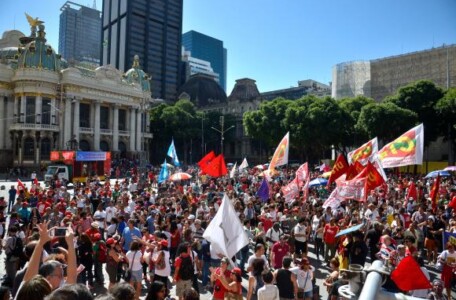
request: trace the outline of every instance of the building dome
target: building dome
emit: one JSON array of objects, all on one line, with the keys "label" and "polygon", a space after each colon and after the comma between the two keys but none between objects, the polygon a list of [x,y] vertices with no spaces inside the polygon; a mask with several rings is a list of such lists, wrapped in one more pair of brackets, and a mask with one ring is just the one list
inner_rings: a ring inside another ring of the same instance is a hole
[{"label": "building dome", "polygon": [[225,92],[214,79],[210,77],[203,74],[196,74],[191,76],[189,80],[178,90],[178,95],[185,93],[190,97],[190,101],[198,107],[202,107],[215,104],[226,103],[227,101],[227,97]]},{"label": "building dome", "polygon": [[37,38],[29,37],[20,40],[27,42],[23,46],[19,47],[18,51],[19,55],[18,60],[18,69],[25,68],[32,68],[43,69],[57,72],[60,71],[60,62],[61,56],[55,52],[53,48],[48,44],[46,42],[44,28],[42,24],[38,26],[39,29]]},{"label": "building dome", "polygon": [[135,54],[132,68],[127,71],[123,76],[127,82],[131,84],[135,83],[139,84],[144,92],[149,92],[151,91],[150,86],[150,76],[141,69],[139,63],[139,56]]}]

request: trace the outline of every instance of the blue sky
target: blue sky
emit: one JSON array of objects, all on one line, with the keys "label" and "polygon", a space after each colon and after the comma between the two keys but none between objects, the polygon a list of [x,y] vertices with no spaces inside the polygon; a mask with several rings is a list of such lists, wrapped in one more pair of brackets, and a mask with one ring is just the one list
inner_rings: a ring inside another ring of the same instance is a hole
[{"label": "blue sky", "polygon": [[[312,79],[325,83],[331,81],[332,67],[338,63],[356,60],[366,60],[379,58],[432,48],[456,43],[456,0],[315,0],[184,0],[183,32],[195,30],[223,41],[228,54],[227,92],[230,93],[237,79],[248,77],[256,80],[260,92],[296,86],[298,80]],[[25,18],[24,11],[45,21],[48,40],[57,50],[58,42],[59,8],[66,2],[62,0],[7,0],[0,3],[0,32],[14,28],[29,34],[29,27]],[[93,0],[74,0],[73,2],[92,6]],[[96,0],[100,9],[102,0]]]}]

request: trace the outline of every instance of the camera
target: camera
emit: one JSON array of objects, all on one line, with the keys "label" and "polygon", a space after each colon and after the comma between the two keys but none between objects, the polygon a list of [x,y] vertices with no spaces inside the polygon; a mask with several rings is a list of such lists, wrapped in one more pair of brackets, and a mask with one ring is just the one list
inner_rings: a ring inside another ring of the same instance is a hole
[{"label": "camera", "polygon": [[67,228],[65,227],[58,227],[54,229],[54,233],[53,236],[56,237],[64,237],[66,236]]}]

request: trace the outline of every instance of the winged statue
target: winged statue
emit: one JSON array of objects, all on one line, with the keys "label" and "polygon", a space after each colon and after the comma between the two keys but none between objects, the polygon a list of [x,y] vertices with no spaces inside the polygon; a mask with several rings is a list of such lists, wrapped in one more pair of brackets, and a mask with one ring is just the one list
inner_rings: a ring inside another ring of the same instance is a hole
[{"label": "winged statue", "polygon": [[27,19],[31,27],[35,27],[43,24],[45,22],[40,20],[39,19],[38,17],[36,18],[31,17],[31,16],[26,13],[25,14]]}]

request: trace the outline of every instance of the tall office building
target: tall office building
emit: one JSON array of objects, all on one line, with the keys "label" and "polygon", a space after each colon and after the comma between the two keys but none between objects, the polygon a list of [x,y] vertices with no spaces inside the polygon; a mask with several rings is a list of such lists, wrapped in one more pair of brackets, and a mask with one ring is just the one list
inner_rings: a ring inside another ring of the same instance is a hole
[{"label": "tall office building", "polygon": [[98,64],[100,63],[101,37],[101,12],[93,8],[80,5],[70,1],[68,1],[61,7],[59,35],[59,53],[68,61],[88,62]]},{"label": "tall office building", "polygon": [[220,77],[220,86],[226,91],[227,58],[227,50],[223,46],[223,41],[214,38],[192,30],[182,35],[182,45],[187,50],[191,52],[192,57],[204,60],[210,62],[211,65],[215,73],[218,73]]},{"label": "tall office building", "polygon": [[131,66],[135,55],[139,56],[141,67],[152,77],[151,88],[153,97],[168,100],[175,100],[180,78],[181,45],[183,0],[103,0],[102,33],[103,37],[102,60],[103,65],[109,64],[123,71]]}]

